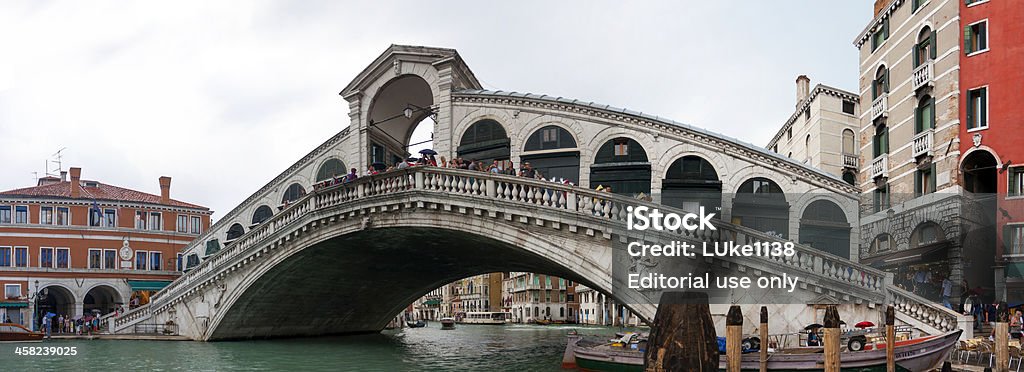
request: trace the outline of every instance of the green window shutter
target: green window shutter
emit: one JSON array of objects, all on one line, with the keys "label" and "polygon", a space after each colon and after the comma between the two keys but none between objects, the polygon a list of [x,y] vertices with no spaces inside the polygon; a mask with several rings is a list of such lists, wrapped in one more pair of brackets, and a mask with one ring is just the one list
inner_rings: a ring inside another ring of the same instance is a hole
[{"label": "green window shutter", "polygon": [[883,78],[883,92],[885,93],[889,93],[889,74],[887,69],[884,73]]},{"label": "green window shutter", "polygon": [[966,100],[966,125],[967,129],[974,129],[974,120],[975,109],[974,102],[972,98],[973,92],[968,90],[965,100]]},{"label": "green window shutter", "polygon": [[878,95],[878,81],[876,80],[872,80],[872,86],[871,90],[872,96],[872,100],[877,99]]},{"label": "green window shutter", "polygon": [[916,69],[916,67],[920,66],[921,62],[919,56],[920,44],[915,44],[913,47],[912,53],[913,57],[913,65]]},{"label": "green window shutter", "polygon": [[971,35],[972,35],[970,26],[965,26],[964,29],[964,43],[963,41],[964,46],[964,50],[965,54],[969,54],[973,52],[971,42]]},{"label": "green window shutter", "polygon": [[1018,187],[1017,184],[1017,175],[1020,171],[1016,168],[1010,168],[1010,171],[1008,175],[1009,181],[1009,185],[1008,195],[1015,196],[1017,195],[1016,191]]},{"label": "green window shutter", "polygon": [[923,122],[922,113],[922,109],[921,107],[917,107],[914,111],[915,134],[918,134],[922,132]]},{"label": "green window shutter", "polygon": [[931,166],[931,177],[929,178],[930,182],[929,188],[930,192],[935,192],[937,189],[937,178],[936,165],[934,162]]},{"label": "green window shutter", "polygon": [[980,104],[978,108],[979,113],[980,117],[979,127],[988,127],[987,116],[987,88],[982,88],[979,93],[980,93]]},{"label": "green window shutter", "polygon": [[932,30],[930,38],[930,44],[929,46],[931,59],[933,60],[937,58],[937,32],[934,30]]},{"label": "green window shutter", "polygon": [[915,197],[921,196],[924,192],[922,185],[922,172],[923,171],[919,170],[914,173],[914,193]]},{"label": "green window shutter", "polygon": [[883,22],[883,40],[887,40],[889,37],[889,20],[887,17]]}]

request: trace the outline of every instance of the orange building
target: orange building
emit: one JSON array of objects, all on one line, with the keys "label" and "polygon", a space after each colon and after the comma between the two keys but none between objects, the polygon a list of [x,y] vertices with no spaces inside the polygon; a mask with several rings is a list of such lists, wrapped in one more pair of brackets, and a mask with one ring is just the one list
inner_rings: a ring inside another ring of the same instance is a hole
[{"label": "orange building", "polygon": [[66,172],[62,172],[62,178],[50,177],[40,178],[37,186],[0,192],[0,284],[5,292],[0,301],[0,319],[32,327],[48,312],[74,318],[85,315],[104,315],[148,301],[148,296],[179,276],[182,266],[180,250],[209,226],[212,212],[208,208],[170,199],[170,177],[159,178],[160,196],[81,179],[81,168],[70,168],[70,181]]}]

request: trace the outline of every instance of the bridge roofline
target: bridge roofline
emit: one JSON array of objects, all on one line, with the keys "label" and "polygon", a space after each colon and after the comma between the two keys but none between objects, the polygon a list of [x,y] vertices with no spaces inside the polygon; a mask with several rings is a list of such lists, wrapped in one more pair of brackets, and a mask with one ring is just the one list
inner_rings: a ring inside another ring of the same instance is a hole
[{"label": "bridge roofline", "polygon": [[858,193],[859,189],[836,176],[773,152],[767,149],[745,141],[699,127],[655,115],[588,101],[530,93],[525,93],[509,91],[499,91],[478,89],[455,90],[452,94],[457,97],[502,97],[562,104],[572,106],[583,107],[618,115],[626,116],[684,130],[695,134],[708,137],[750,150],[766,157],[773,159],[831,182],[830,187],[847,192]]},{"label": "bridge roofline", "polygon": [[339,94],[346,98],[362,90],[366,85],[370,84],[381,71],[392,68],[386,63],[394,57],[401,56],[431,59],[431,64],[437,65],[447,62],[454,63],[455,68],[470,86],[462,88],[473,88],[478,89],[483,88],[481,84],[455,49],[421,46],[404,45],[392,44],[369,65],[358,74]]}]

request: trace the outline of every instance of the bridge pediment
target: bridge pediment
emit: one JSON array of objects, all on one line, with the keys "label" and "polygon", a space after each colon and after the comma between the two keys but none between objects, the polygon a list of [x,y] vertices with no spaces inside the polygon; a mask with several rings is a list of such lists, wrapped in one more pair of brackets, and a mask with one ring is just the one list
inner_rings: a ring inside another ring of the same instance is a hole
[{"label": "bridge pediment", "polygon": [[403,73],[408,67],[402,64],[424,64],[442,68],[450,64],[453,72],[451,84],[454,89],[482,89],[480,83],[455,49],[419,46],[399,45],[393,44],[353,79],[339,94],[347,99],[352,96],[362,92],[382,78],[386,80]]}]

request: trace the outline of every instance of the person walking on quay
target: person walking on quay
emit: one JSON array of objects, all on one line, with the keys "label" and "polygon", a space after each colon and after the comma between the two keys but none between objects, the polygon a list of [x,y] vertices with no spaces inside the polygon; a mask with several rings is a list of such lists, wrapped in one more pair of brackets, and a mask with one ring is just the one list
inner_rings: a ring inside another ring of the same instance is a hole
[{"label": "person walking on quay", "polygon": [[943,305],[948,309],[952,310],[953,308],[950,302],[951,295],[952,289],[952,283],[949,279],[948,275],[943,277],[941,285],[941,289],[942,291],[941,296]]}]

